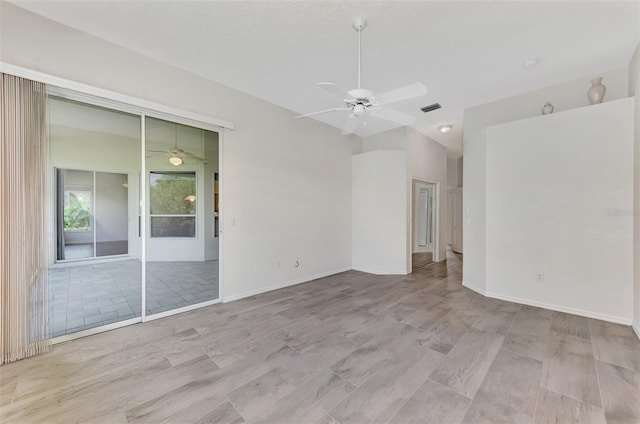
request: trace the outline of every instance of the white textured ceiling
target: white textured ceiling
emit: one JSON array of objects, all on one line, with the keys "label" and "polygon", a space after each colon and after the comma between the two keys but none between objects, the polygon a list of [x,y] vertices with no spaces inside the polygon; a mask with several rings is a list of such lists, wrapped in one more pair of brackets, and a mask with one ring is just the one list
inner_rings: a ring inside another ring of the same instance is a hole
[{"label": "white textured ceiling", "polygon": [[[556,1],[546,2],[434,1],[254,1],[12,1],[17,5],[69,26],[300,113],[306,113],[340,106],[332,96],[314,85],[326,80],[348,89],[356,87],[356,60],[357,37],[350,24],[355,16],[365,17],[370,23],[363,33],[362,85],[378,93],[415,82],[427,85],[428,95],[422,98],[395,104],[394,108],[417,116],[414,128],[447,146],[452,157],[461,154],[461,129],[464,108],[627,65],[640,37],[640,6],[638,1]],[[357,131],[363,136],[390,129],[394,125],[378,119]],[[319,120],[341,128],[347,112],[320,116]],[[419,111],[419,107],[439,101],[443,108],[427,115]],[[541,61],[534,69],[524,70],[521,63],[534,58]],[[438,133],[437,126],[452,123],[455,130],[445,135]]]}]

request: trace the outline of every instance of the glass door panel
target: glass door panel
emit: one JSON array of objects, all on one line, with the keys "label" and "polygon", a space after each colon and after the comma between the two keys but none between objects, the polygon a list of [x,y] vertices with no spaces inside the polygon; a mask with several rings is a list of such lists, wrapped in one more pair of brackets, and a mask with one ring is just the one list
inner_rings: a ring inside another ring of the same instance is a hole
[{"label": "glass door panel", "polygon": [[141,241],[138,235],[138,207],[139,175],[141,171],[141,117],[87,104],[54,97],[49,100],[50,162],[54,176],[51,199],[56,240],[50,268],[51,289],[50,316],[51,333],[54,337],[102,326],[141,316]]},{"label": "glass door panel", "polygon": [[146,240],[146,314],[151,315],[218,299],[218,247],[215,229],[214,192],[214,177],[218,172],[218,133],[163,120],[147,117],[145,123],[146,132],[145,136],[146,146],[145,170],[147,215]]}]

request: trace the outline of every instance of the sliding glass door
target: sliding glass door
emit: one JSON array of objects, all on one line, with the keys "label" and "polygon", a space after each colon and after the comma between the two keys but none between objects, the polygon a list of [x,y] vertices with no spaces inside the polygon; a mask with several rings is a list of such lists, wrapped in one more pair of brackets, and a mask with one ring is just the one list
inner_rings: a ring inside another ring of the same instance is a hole
[{"label": "sliding glass door", "polygon": [[209,302],[219,297],[218,267],[218,239],[215,230],[214,179],[218,172],[218,133],[173,122],[147,117],[145,122],[146,134],[146,159],[145,180],[147,184],[146,201],[148,208],[146,223],[146,276],[145,293],[146,315],[164,314],[168,311],[187,308]]},{"label": "sliding glass door", "polygon": [[91,333],[114,327],[147,320],[214,303],[219,298],[218,185],[218,133],[180,123],[122,111],[118,107],[112,108],[77,101],[71,96],[50,97],[49,105],[51,226],[53,231],[50,265],[51,290],[50,313],[51,336],[55,337]]}]

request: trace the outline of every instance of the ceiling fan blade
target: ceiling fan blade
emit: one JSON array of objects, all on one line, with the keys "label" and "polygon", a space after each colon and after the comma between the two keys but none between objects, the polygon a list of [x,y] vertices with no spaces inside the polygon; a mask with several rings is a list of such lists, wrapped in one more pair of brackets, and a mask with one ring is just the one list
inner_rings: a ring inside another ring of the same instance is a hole
[{"label": "ceiling fan blade", "polygon": [[183,151],[178,155],[192,159],[198,160],[206,163],[207,161],[206,159],[198,156],[189,152]]},{"label": "ceiling fan blade", "polygon": [[334,108],[320,111],[306,114],[300,115],[294,117],[295,119],[304,117],[308,117],[326,113],[338,111],[342,111],[349,110],[349,108],[345,107],[341,107],[339,108]]},{"label": "ceiling fan blade", "polygon": [[151,153],[156,153],[173,154],[171,153],[173,152],[169,151],[149,150],[147,148],[146,152]]},{"label": "ceiling fan blade", "polygon": [[373,116],[404,125],[411,125],[416,119],[416,117],[390,108],[383,107],[373,114]]},{"label": "ceiling fan blade", "polygon": [[426,95],[427,91],[426,87],[420,83],[416,83],[409,85],[385,92],[375,96],[375,98],[381,105],[388,104],[404,100]]},{"label": "ceiling fan blade", "polygon": [[322,88],[337,97],[344,100],[345,98],[349,98],[350,97],[347,91],[344,90],[333,83],[327,82],[323,82],[316,84],[321,88]]},{"label": "ceiling fan blade", "polygon": [[362,116],[357,117],[357,116],[352,115],[347,118],[342,133],[342,135],[346,135],[354,133],[356,127]]}]

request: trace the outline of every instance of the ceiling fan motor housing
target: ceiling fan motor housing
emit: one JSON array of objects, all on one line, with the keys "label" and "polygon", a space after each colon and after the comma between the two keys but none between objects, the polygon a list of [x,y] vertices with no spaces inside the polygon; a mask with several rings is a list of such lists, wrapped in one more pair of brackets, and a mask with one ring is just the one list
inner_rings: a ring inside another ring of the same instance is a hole
[{"label": "ceiling fan motor housing", "polygon": [[361,88],[357,88],[349,91],[348,94],[355,99],[361,102],[369,102],[373,100],[373,92],[370,90]]}]

